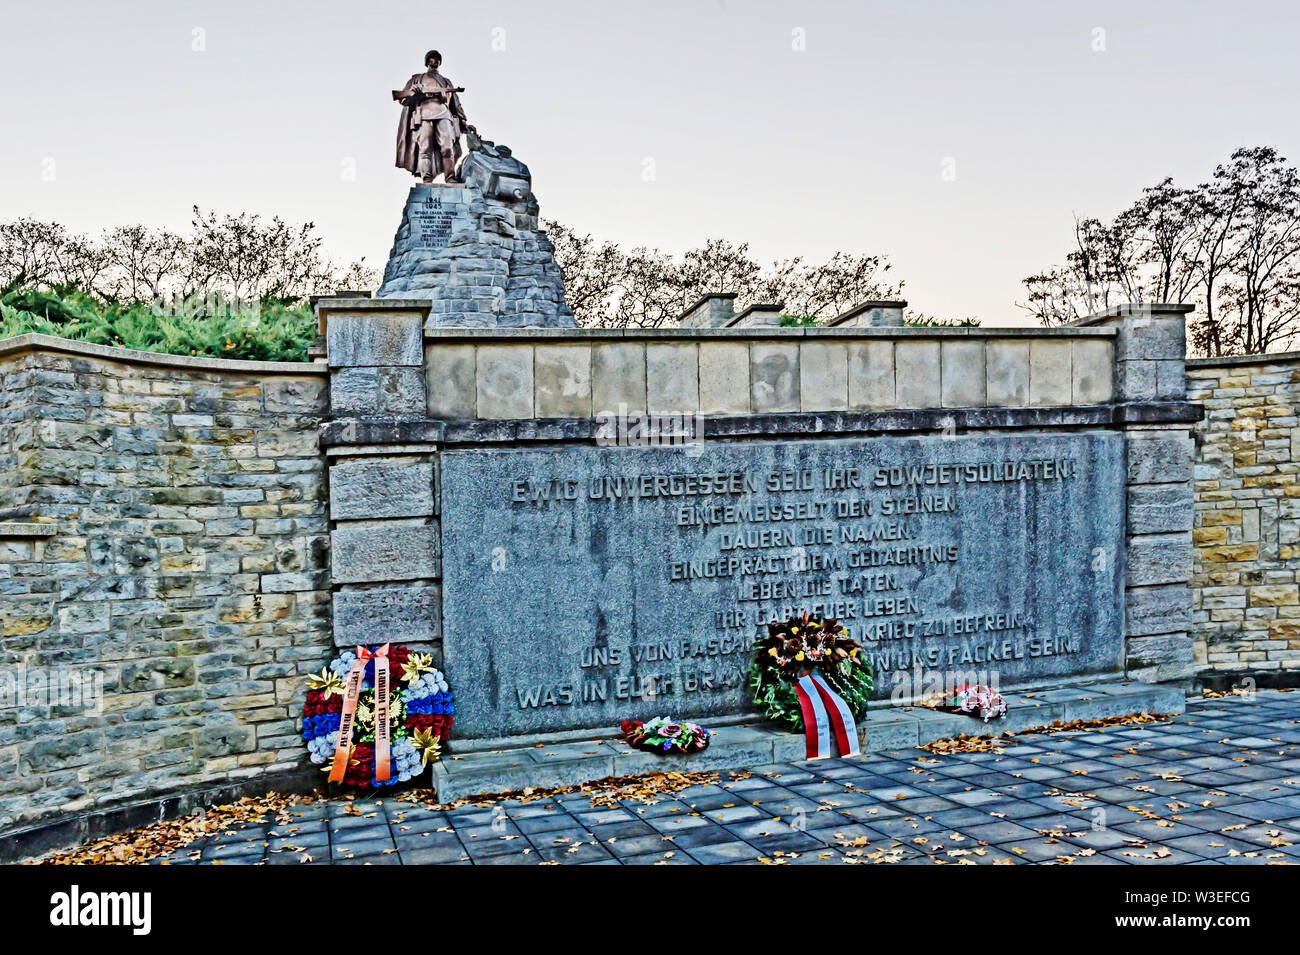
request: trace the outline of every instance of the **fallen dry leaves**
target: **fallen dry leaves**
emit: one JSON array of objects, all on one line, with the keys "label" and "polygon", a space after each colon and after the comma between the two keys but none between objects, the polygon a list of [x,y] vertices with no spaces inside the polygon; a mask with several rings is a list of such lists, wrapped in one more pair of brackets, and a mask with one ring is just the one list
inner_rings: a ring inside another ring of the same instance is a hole
[{"label": "fallen dry leaves", "polygon": [[[1014,738],[1021,736],[1035,736],[1089,730],[1117,726],[1163,723],[1172,717],[1165,714],[1138,713],[1130,715],[1064,722],[1059,720],[1047,726],[1017,733],[1008,733],[991,736],[972,736],[964,734],[957,737],[938,740],[919,746],[922,750],[939,755],[985,752],[999,754],[1004,752],[1003,748]],[[1087,775],[1081,770],[1078,775]]]},{"label": "fallen dry leaves", "polygon": [[234,803],[201,810],[178,819],[154,824],[100,840],[87,845],[51,853],[26,864],[69,865],[108,864],[142,864],[185,847],[202,838],[229,831],[233,827],[247,823],[263,823],[272,818],[280,825],[291,825],[292,817],[288,811],[293,806],[309,804],[322,798],[320,793],[305,795],[273,793],[260,797],[246,797]]},{"label": "fallen dry leaves", "polygon": [[[594,807],[615,808],[622,801],[653,803],[695,786],[715,784],[719,782],[718,772],[659,772],[623,777],[607,777],[586,783],[554,788],[530,787],[520,790],[470,796],[447,803],[439,803],[432,789],[412,789],[397,795],[399,801],[420,802],[441,810],[472,806],[486,809],[502,801],[530,802],[550,799],[562,795],[583,794],[589,797]],[[747,778],[750,773],[730,773],[729,778],[733,780]]]}]

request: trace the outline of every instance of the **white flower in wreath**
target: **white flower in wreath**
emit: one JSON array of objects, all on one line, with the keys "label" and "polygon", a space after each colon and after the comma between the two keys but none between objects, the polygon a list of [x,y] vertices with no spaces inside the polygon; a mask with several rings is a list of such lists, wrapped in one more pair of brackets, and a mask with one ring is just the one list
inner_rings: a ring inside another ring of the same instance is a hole
[{"label": "white flower in wreath", "polygon": [[418,775],[423,770],[423,760],[413,743],[409,738],[402,737],[393,742],[391,753],[395,771],[400,781],[406,781]]},{"label": "white flower in wreath", "polygon": [[345,651],[329,663],[330,670],[342,678],[346,678],[357,658],[355,652],[351,651]]},{"label": "white flower in wreath", "polygon": [[309,740],[307,745],[312,764],[321,765],[331,759],[338,742],[339,732],[335,730],[329,734]]},{"label": "white flower in wreath", "polygon": [[440,672],[435,670],[421,675],[420,678],[408,685],[406,689],[402,691],[404,700],[408,701],[436,695],[438,692],[448,692],[448,684]]}]

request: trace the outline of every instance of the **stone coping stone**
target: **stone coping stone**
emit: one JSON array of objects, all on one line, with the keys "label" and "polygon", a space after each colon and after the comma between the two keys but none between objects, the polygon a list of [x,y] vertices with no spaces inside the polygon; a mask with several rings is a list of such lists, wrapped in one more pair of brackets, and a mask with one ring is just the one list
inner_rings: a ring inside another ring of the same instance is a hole
[{"label": "stone coping stone", "polygon": [[[713,734],[710,746],[704,753],[666,757],[635,749],[616,737],[564,738],[548,744],[530,736],[527,745],[459,752],[453,735],[446,757],[433,765],[433,782],[439,801],[444,803],[465,797],[516,791],[529,787],[546,788],[576,785],[611,776],[625,776],[660,771],[704,771],[743,770],[762,765],[803,761],[805,754],[804,736],[772,723],[706,723]],[[974,717],[914,707],[872,709],[859,723],[859,738],[863,754],[907,749],[957,735],[990,736],[1045,728],[1056,722],[1097,719],[1141,713],[1182,714],[1186,706],[1182,686],[1124,681],[1107,681],[1005,695],[1010,709],[1004,718],[985,723]]]},{"label": "stone coping stone", "polygon": [[[1167,401],[1109,405],[1012,408],[953,408],[903,409],[863,412],[806,412],[704,416],[704,438],[800,435],[865,435],[938,431],[950,426],[960,431],[990,429],[1107,427],[1130,424],[1198,422],[1205,412],[1202,405],[1189,402]],[[513,420],[462,419],[422,419],[403,421],[372,419],[340,419],[322,424],[317,432],[322,449],[392,444],[434,445],[515,443],[521,441],[550,442],[595,440],[596,422],[589,418],[556,419],[534,418]]]},{"label": "stone coping stone", "polygon": [[1127,316],[1136,317],[1148,317],[1160,315],[1185,315],[1195,310],[1195,306],[1186,304],[1164,303],[1150,303],[1148,304],[1128,304],[1112,306],[1104,310],[1075,320],[1062,327],[1085,327],[1110,319]]},{"label": "stone coping stone", "polygon": [[688,315],[696,310],[711,299],[734,300],[738,297],[738,293],[734,292],[709,292],[702,295],[698,298],[683,311],[682,315]]},{"label": "stone coping stone", "polygon": [[0,539],[7,538],[46,538],[55,536],[57,532],[57,525],[49,523],[0,522]]},{"label": "stone coping stone", "polygon": [[608,328],[475,328],[425,325],[424,332],[426,342],[437,343],[475,341],[515,341],[523,343],[554,339],[586,341],[640,339],[685,340],[712,339],[752,339],[788,341],[793,338],[830,339],[889,339],[906,338],[939,339],[949,338],[1008,339],[1015,340],[1065,338],[1111,339],[1118,334],[1117,329],[1067,326],[1049,328],[1033,327],[925,327],[903,326],[868,327],[836,327],[820,326],[804,327],[752,326],[741,328],[714,327]]},{"label": "stone coping stone", "polygon": [[149,352],[71,340],[43,334],[31,333],[0,340],[0,357],[30,351],[45,351],[104,359],[125,364],[146,365],[225,373],[250,373],[270,375],[300,375],[327,376],[329,371],[323,364],[312,362],[278,362],[225,359]]},{"label": "stone coping stone", "polygon": [[840,325],[866,312],[874,310],[897,310],[900,314],[901,321],[901,311],[906,308],[909,303],[905,300],[868,300],[857,304],[829,319],[826,324],[830,326]]},{"label": "stone coping stone", "polygon": [[318,315],[324,312],[380,310],[419,311],[427,313],[431,306],[431,298],[407,298],[397,297],[379,298],[357,297],[340,297],[336,298],[324,297],[315,302],[315,309]]},{"label": "stone coping stone", "polygon": [[1184,362],[1189,370],[1208,368],[1280,364],[1292,364],[1300,359],[1300,351],[1255,354],[1235,356],[1196,358],[1189,358]]}]

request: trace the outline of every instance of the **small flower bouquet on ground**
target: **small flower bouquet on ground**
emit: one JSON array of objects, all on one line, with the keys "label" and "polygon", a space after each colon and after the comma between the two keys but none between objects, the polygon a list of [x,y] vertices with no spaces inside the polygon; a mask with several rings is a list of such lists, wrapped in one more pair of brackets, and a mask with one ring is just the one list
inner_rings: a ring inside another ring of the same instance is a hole
[{"label": "small flower bouquet on ground", "polygon": [[951,707],[954,711],[978,716],[985,722],[1005,716],[1008,708],[1005,699],[997,691],[985,686],[966,684],[956,690],[951,700]]},{"label": "small flower bouquet on ground", "polygon": [[628,745],[662,754],[670,752],[690,753],[701,752],[708,747],[711,734],[707,729],[690,722],[673,720],[666,717],[658,717],[643,723],[639,721],[625,721],[620,726]]}]

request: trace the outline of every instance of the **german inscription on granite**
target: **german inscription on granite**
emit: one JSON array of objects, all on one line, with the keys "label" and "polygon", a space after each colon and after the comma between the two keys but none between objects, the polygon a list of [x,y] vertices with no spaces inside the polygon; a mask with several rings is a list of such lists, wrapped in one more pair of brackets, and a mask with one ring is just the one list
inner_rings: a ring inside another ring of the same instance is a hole
[{"label": "german inscription on granite", "polygon": [[1119,435],[1096,433],[706,444],[700,456],[651,447],[448,451],[442,456],[443,604],[446,661],[457,687],[457,734],[475,738],[618,724],[620,720],[664,714],[701,718],[752,711],[745,680],[753,639],[771,620],[804,611],[840,618],[867,650],[881,697],[915,698],[937,677],[965,674],[996,679],[1003,688],[1040,680],[1116,672],[1121,666],[1123,459]]}]

